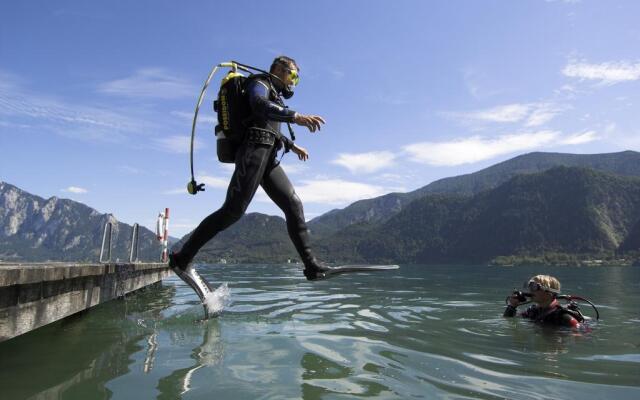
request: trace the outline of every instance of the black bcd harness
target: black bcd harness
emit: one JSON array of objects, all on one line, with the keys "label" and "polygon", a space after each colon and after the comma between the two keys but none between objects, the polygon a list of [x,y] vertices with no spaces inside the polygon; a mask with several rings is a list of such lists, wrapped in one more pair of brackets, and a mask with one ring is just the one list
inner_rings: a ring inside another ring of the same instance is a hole
[{"label": "black bcd harness", "polygon": [[[217,140],[217,155],[220,162],[227,163],[234,163],[236,154],[240,144],[246,139],[249,128],[253,130],[252,135],[261,138],[261,143],[267,143],[270,135],[272,135],[271,141],[282,136],[280,133],[268,129],[252,127],[253,118],[246,89],[251,80],[260,79],[268,82],[270,100],[276,101],[279,105],[286,107],[280,96],[274,88],[270,74],[253,74],[247,77],[231,70],[223,80],[217,98],[212,105],[217,115],[218,123],[215,128],[215,133]],[[295,135],[289,123],[287,123],[291,140],[295,142]],[[285,153],[290,149],[285,148]]]}]

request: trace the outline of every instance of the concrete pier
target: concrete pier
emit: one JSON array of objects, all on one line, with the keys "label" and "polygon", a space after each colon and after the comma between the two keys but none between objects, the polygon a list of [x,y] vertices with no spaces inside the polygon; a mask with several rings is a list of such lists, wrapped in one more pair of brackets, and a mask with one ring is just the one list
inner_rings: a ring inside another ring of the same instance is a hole
[{"label": "concrete pier", "polygon": [[6,340],[99,304],[121,296],[159,281],[173,273],[165,263],[123,263],[95,264],[45,263],[32,263],[18,264],[0,263],[0,342]]}]

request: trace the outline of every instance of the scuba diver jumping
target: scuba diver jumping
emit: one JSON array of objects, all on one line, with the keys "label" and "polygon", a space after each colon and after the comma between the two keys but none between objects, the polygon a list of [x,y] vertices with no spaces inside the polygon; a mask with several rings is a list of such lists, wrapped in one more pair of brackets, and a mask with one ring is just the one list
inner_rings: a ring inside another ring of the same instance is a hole
[{"label": "scuba diver jumping", "polygon": [[[226,198],[221,208],[206,217],[197,227],[178,252],[172,252],[169,257],[169,264],[179,276],[195,289],[202,301],[211,289],[190,264],[200,249],[217,234],[230,226],[242,217],[254,196],[259,185],[284,213],[289,236],[304,264],[304,275],[309,280],[322,279],[329,268],[315,258],[311,251],[310,240],[301,202],[277,158],[277,152],[284,147],[285,152],[292,151],[302,162],[310,158],[307,150],[294,143],[293,131],[289,128],[292,139],[287,138],[280,131],[281,123],[292,123],[306,127],[312,132],[319,131],[325,120],[319,115],[304,115],[287,108],[283,100],[293,96],[293,87],[299,82],[299,67],[291,57],[279,56],[273,60],[268,73],[253,74],[246,78],[233,80],[233,71],[224,79],[216,106],[220,124],[215,128],[218,139],[218,156],[222,162],[234,162],[235,168],[227,190]],[[222,148],[225,130],[235,115],[226,113],[235,104],[237,108],[246,107],[248,116],[242,119],[242,130],[234,139],[233,146]],[[243,94],[234,100],[229,100],[225,83],[227,79],[243,86],[237,90]],[[194,181],[192,163],[192,180],[187,188],[192,195],[203,188]],[[239,66],[247,72],[245,68],[258,69],[233,62],[234,71]]]},{"label": "scuba diver jumping", "polygon": [[[586,319],[580,311],[578,306],[576,300],[589,303],[594,309],[596,313],[596,319],[599,319],[599,314],[597,309],[589,300],[576,296],[560,294],[561,284],[557,278],[547,275],[536,275],[523,285],[528,292],[515,291],[504,300],[507,304],[503,317],[513,317],[517,315],[517,306],[532,302],[535,303],[519,314],[520,317],[540,323],[558,326],[563,326],[578,329]],[[560,304],[559,300],[565,300],[570,301],[568,305],[564,306]]]}]

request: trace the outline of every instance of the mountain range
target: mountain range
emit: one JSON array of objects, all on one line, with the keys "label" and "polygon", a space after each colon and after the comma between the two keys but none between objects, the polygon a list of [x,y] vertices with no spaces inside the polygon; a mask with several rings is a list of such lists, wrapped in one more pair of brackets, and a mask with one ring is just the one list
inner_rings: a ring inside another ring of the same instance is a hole
[{"label": "mountain range", "polygon": [[333,210],[311,220],[308,225],[311,231],[321,236],[333,233],[352,224],[360,222],[384,222],[414,200],[430,194],[449,194],[472,195],[494,188],[517,175],[540,172],[558,166],[591,168],[600,171],[625,176],[640,176],[640,153],[632,151],[598,154],[575,154],[535,152],[521,155],[473,173],[438,180],[416,190],[406,193],[392,193],[371,199],[360,200],[341,210]]},{"label": "mountain range", "polygon": [[555,167],[540,173],[518,175],[495,188],[481,192],[474,196],[458,195],[428,195],[411,202],[401,211],[383,223],[374,224],[364,223],[350,226],[323,240],[318,246],[325,258],[340,256],[340,261],[379,263],[486,263],[500,256],[536,256],[542,254],[580,255],[587,254],[600,258],[640,249],[636,233],[640,228],[640,178],[618,176],[580,167]]},{"label": "mountain range", "polygon": [[[633,194],[635,178],[640,177],[640,152],[627,151],[616,153],[586,155],[536,152],[522,155],[471,174],[442,179],[408,193],[392,193],[371,199],[358,201],[341,210],[333,210],[308,222],[316,250],[323,259],[334,262],[489,262],[497,257],[519,255],[556,254],[562,257],[579,254],[591,257],[614,256],[618,251],[639,249],[640,230],[636,209],[630,206],[620,207],[620,213],[609,213],[608,201],[615,210],[616,202],[639,204],[640,199],[623,200]],[[250,213],[202,248],[197,260],[215,262],[221,259],[240,261],[255,260],[283,261],[298,258],[286,234],[283,218]],[[544,220],[540,210],[549,207],[555,210],[564,207],[568,209],[588,201],[605,205],[576,215],[566,226],[550,224],[543,230]],[[570,240],[580,241],[586,238],[568,234],[570,226],[590,226],[589,234],[598,237],[601,227],[613,239],[582,247]],[[570,177],[582,183],[583,189],[565,193],[561,198],[552,191],[556,186],[569,187]],[[504,203],[535,188],[537,202]],[[586,189],[610,193],[611,197],[598,200]],[[534,229],[543,239],[523,234]],[[520,243],[511,243],[513,232],[518,232]],[[483,214],[470,225],[470,218],[481,210]],[[235,232],[251,232],[251,239]],[[600,209],[606,211],[601,220],[597,215]],[[614,221],[608,225],[601,222],[607,218]],[[618,181],[619,186],[606,185]],[[492,231],[493,227],[499,225],[500,230]]]},{"label": "mountain range", "polygon": [[[111,214],[103,214],[81,203],[71,200],[54,197],[47,199],[26,192],[13,185],[0,181],[0,260],[17,262],[24,261],[79,261],[95,262],[99,260],[105,224],[112,222],[112,238],[113,242],[111,260],[129,260],[132,232],[132,226],[120,222]],[[161,247],[154,233],[140,225],[138,240],[138,259],[149,261],[160,261]]]},{"label": "mountain range", "polygon": [[[580,258],[618,258],[640,252],[640,152],[627,151],[618,153],[584,155],[540,152],[525,154],[470,174],[442,179],[408,193],[392,193],[372,199],[360,200],[343,209],[330,211],[308,222],[316,252],[321,258],[330,262],[459,263],[485,263],[497,260],[512,262],[514,257],[534,257],[554,255],[555,259]],[[132,227],[117,222],[112,215],[100,213],[80,203],[54,197],[46,200],[27,193],[9,184],[0,182],[0,259],[27,260],[94,260],[98,258],[104,224],[108,221],[114,222],[114,257],[127,259]],[[281,217],[251,213],[218,235],[201,250],[195,261],[208,262],[283,262],[299,259],[286,233],[285,221]],[[140,258],[157,259],[160,249],[153,232],[140,227]]]}]

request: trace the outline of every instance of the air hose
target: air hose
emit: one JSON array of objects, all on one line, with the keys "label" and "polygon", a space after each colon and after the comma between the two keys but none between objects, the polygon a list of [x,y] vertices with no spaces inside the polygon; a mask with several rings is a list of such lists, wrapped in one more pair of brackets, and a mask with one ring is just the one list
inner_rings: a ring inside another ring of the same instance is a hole
[{"label": "air hose", "polygon": [[587,299],[578,296],[570,295],[560,295],[556,297],[570,302],[574,302],[574,300],[582,301],[588,303],[594,310],[596,314],[596,320],[599,320],[599,313],[597,308],[592,302]]},{"label": "air hose", "polygon": [[204,183],[198,184],[195,179],[194,174],[194,167],[193,158],[194,150],[195,132],[199,110],[200,107],[204,98],[205,93],[211,80],[218,69],[222,67],[229,67],[235,70],[236,66],[231,62],[216,64],[210,72],[205,82],[201,91],[195,108],[191,131],[190,150],[190,163],[191,179],[187,186],[188,193],[195,195],[200,191],[204,191]]}]

